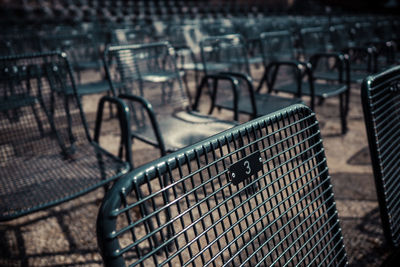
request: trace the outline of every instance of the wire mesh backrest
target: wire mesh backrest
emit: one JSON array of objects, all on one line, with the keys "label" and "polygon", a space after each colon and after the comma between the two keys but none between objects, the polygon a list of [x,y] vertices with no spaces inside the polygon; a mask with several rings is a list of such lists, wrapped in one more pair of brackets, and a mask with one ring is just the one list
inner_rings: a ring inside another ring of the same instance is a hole
[{"label": "wire mesh backrest", "polygon": [[200,50],[200,45],[201,39],[205,36],[201,29],[199,25],[195,24],[187,24],[185,25],[172,25],[168,28],[167,37],[169,41],[173,47],[189,47],[193,52],[198,53]]},{"label": "wire mesh backrest", "polygon": [[395,67],[375,76],[371,76],[364,81],[363,85],[362,96],[365,120],[374,172],[384,231],[387,239],[393,246],[399,246],[400,242],[400,178],[400,84],[400,67]]},{"label": "wire mesh backrest", "polygon": [[333,45],[333,49],[337,51],[341,51],[351,46],[352,44],[349,28],[344,24],[338,24],[340,25],[335,25],[330,28],[330,41]]},{"label": "wire mesh backrest", "polygon": [[371,22],[362,22],[360,23],[356,23],[354,29],[354,34],[353,39],[354,43],[358,46],[364,46],[371,42],[376,41],[376,37],[373,30],[374,28]]},{"label": "wire mesh backrest", "polygon": [[13,55],[22,54],[35,53],[40,52],[40,37],[38,33],[32,32],[25,33],[17,33],[2,35],[0,38],[0,55]]},{"label": "wire mesh backrest", "polygon": [[296,55],[295,54],[295,50],[292,38],[292,36],[289,31],[275,31],[273,32],[265,32],[260,35],[261,41],[261,45],[263,53],[264,60],[266,64],[272,61],[277,61],[294,60]]},{"label": "wire mesh backrest", "polygon": [[391,21],[387,20],[383,20],[376,23],[375,28],[375,35],[382,41],[391,41],[393,38],[394,37],[392,24]]},{"label": "wire mesh backrest", "polygon": [[246,46],[243,39],[240,35],[234,34],[229,34],[231,35],[214,36],[207,37],[202,40],[200,45],[201,49],[201,54],[203,63],[208,74],[216,72],[227,71],[240,72],[249,74],[249,69]]},{"label": "wire mesh backrest", "polygon": [[312,55],[316,53],[321,53],[326,51],[327,49],[327,44],[329,37],[329,32],[328,32],[321,27],[315,27],[311,28],[307,28],[301,29],[300,34],[302,52],[307,58]]},{"label": "wire mesh backrest", "polygon": [[155,266],[224,266],[316,265],[345,265],[346,258],[323,147],[314,113],[304,106],[298,105],[249,122],[179,151],[140,168],[120,180],[107,194],[98,217],[98,240],[106,266]]},{"label": "wire mesh backrest", "polygon": [[67,99],[62,92],[68,88],[74,87],[68,63],[65,57],[55,53],[48,53],[39,55],[0,57],[0,165],[17,157],[37,157],[48,152],[58,151],[64,155],[72,152],[73,146],[88,139],[86,124],[82,122],[84,116],[81,112],[79,100],[71,96]]}]

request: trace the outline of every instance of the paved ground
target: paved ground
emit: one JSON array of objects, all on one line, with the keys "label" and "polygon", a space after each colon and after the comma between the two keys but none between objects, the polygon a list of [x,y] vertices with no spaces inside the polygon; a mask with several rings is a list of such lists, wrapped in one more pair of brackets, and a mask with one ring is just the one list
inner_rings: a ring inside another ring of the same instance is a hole
[{"label": "paved ground", "polygon": [[[378,207],[370,162],[360,99],[360,90],[359,85],[353,85],[349,121],[349,131],[345,136],[340,135],[340,124],[337,106],[337,99],[328,100],[323,105],[316,108],[317,117],[320,121],[324,144],[334,187],[335,196],[345,240],[346,248],[351,266],[379,266],[389,253],[389,249],[384,239],[380,223]],[[0,223],[0,266],[99,266],[102,262],[98,252],[95,231],[95,225],[98,208],[103,196],[103,190],[99,189],[83,197],[48,210],[37,213],[5,223]],[[135,165],[141,164],[158,157],[158,151],[135,141],[134,148]],[[84,97],[84,106],[89,115],[93,118],[98,96]],[[112,149],[116,143],[114,136],[110,135],[102,138],[102,144]],[[213,115],[223,118],[231,118],[232,114],[228,112],[220,112],[216,111]],[[208,103],[206,100],[201,107],[201,111],[206,111]],[[244,122],[247,118],[243,116],[239,119]]]}]

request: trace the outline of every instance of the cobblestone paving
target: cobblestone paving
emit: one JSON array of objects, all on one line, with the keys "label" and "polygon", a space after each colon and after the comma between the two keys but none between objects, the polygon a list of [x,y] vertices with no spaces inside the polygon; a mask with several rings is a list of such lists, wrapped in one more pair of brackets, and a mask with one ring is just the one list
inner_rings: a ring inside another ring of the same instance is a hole
[{"label": "cobblestone paving", "polygon": [[[315,110],[320,124],[329,167],[332,180],[347,252],[349,257],[349,263],[353,266],[379,266],[390,252],[384,238],[380,222],[378,206],[367,146],[367,142],[360,99],[360,87],[353,84],[349,118],[349,132],[344,136],[340,135],[340,124],[337,107],[338,99],[328,100]],[[8,222],[0,224],[0,266],[101,266],[102,261],[97,248],[95,225],[98,208],[104,194],[103,189],[99,189],[82,197],[59,206]],[[159,151],[135,141],[133,148],[135,162],[136,166],[157,158]],[[85,96],[84,101],[84,107],[89,116],[89,120],[93,120],[95,113],[98,96]],[[114,134],[107,134],[101,139],[101,143],[112,150],[117,142]],[[233,117],[232,113],[215,111],[213,115],[223,118],[229,119]],[[205,113],[208,109],[208,99],[205,95],[200,110]],[[239,120],[244,121],[248,119],[243,115]],[[111,120],[108,128],[113,129]]]}]

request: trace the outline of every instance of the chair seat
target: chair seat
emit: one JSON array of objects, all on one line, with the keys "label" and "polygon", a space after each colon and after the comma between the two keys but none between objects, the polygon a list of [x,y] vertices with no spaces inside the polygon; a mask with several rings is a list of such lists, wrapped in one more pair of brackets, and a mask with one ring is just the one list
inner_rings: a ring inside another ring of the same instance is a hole
[{"label": "chair seat", "polygon": [[[88,143],[77,147],[75,152],[70,158],[65,159],[56,148],[41,155],[28,156],[25,152],[20,155],[13,155],[12,160],[0,162],[1,165],[0,170],[0,221],[7,220],[24,215],[25,214],[61,203],[69,199],[82,195],[115,179],[129,170],[128,164],[123,162],[99,149],[95,146]],[[12,143],[0,145],[0,149],[9,153],[19,154],[14,150]],[[55,142],[54,147],[58,147]]]},{"label": "chair seat", "polygon": [[[334,81],[338,80],[338,74],[334,72],[319,72],[314,74],[314,77],[318,79]],[[356,72],[354,71],[350,73],[350,81],[353,83],[361,83],[366,76],[368,76],[368,74],[364,72]],[[345,81],[345,77],[343,77],[344,79]]]},{"label": "chair seat", "polygon": [[[244,58],[236,58],[229,60],[233,63],[231,64],[246,64],[248,63],[251,64],[261,63],[263,62],[263,58],[260,56],[256,56],[254,57],[250,57],[246,59]],[[246,63],[246,60],[248,62]]]},{"label": "chair seat", "polygon": [[196,70],[203,71],[204,69],[204,67],[203,63],[195,63],[189,62],[187,63],[182,63],[184,64],[177,63],[177,65],[178,69],[189,70]]},{"label": "chair seat", "polygon": [[[337,84],[320,83],[314,82],[314,86],[315,96],[326,98],[333,96],[337,96],[339,94],[344,93],[347,89],[347,85]],[[297,94],[297,85],[293,83],[294,84],[288,84],[276,86],[274,90],[295,94]],[[302,85],[302,95],[306,95],[310,96],[311,94],[310,88],[308,82],[303,82]]]},{"label": "chair seat", "polygon": [[5,111],[14,109],[35,104],[37,102],[37,98],[33,96],[30,96],[25,94],[21,94],[19,95],[15,95],[7,97],[7,99],[2,98],[0,101],[0,111]]},{"label": "chair seat", "polygon": [[77,62],[73,64],[73,69],[77,71],[89,70],[93,70],[94,69],[99,70],[101,67],[101,63],[100,65],[99,61],[88,61],[86,62]]},{"label": "chair seat", "polygon": [[[257,109],[257,117],[265,115],[271,113],[289,106],[294,104],[303,103],[302,99],[294,98],[287,98],[269,94],[256,94],[255,97]],[[240,100],[238,106],[239,112],[251,115],[253,114],[252,104],[251,106],[250,98],[246,97],[246,98]],[[233,106],[233,102],[231,98],[231,100],[227,100],[216,104],[217,107],[225,108],[230,110],[234,110]]]},{"label": "chair seat", "polygon": [[229,69],[231,66],[231,64],[224,63],[208,62],[206,68],[208,72],[218,71],[225,70],[225,71]]},{"label": "chair seat", "polygon": [[[195,143],[213,135],[237,125],[236,123],[221,120],[194,112],[181,111],[176,113],[172,116],[159,116],[157,120],[162,134],[164,138],[165,146],[167,151],[171,152]],[[152,144],[157,144],[153,129],[149,124],[134,130],[133,135],[139,139]]]},{"label": "chair seat", "polygon": [[[102,80],[103,81],[90,82],[92,83],[78,84],[76,86],[78,94],[79,95],[83,95],[94,94],[104,92],[110,90],[110,85],[108,81]],[[72,95],[73,93],[73,88],[69,86],[70,87],[66,87],[66,91],[64,92],[68,95]],[[118,85],[114,85],[117,87],[118,89]]]},{"label": "chair seat", "polygon": [[[156,71],[152,73],[146,73],[141,75],[141,79],[146,82],[150,82],[157,83],[170,81],[176,79],[177,74],[174,72],[170,72]],[[179,74],[180,76],[184,76],[184,72],[180,70]]]}]

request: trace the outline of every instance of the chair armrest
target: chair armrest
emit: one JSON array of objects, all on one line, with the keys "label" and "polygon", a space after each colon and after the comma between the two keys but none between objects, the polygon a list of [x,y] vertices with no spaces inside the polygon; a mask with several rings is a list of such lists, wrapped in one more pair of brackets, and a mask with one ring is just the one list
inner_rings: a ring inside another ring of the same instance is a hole
[{"label": "chair armrest", "polygon": [[126,100],[127,100],[138,103],[145,109],[150,119],[151,124],[158,143],[159,144],[159,148],[161,152],[161,156],[167,155],[166,154],[166,150],[162,135],[157,120],[156,115],[150,102],[148,101],[144,98],[140,96],[129,94],[121,94],[120,93],[119,98]]},{"label": "chair armrest", "polygon": [[117,107],[118,115],[118,119],[120,124],[121,134],[121,141],[119,151],[119,157],[123,159],[123,151],[125,148],[125,159],[130,165],[133,169],[133,165],[131,149],[131,137],[130,122],[129,109],[125,102],[118,98],[110,96],[103,96],[100,100],[98,106],[94,134],[94,142],[99,143],[101,128],[103,117],[105,103],[108,103]]},{"label": "chair armrest", "polygon": [[208,82],[210,79],[213,80],[213,89],[211,97],[211,105],[210,109],[209,114],[211,114],[215,106],[215,102],[218,89],[218,81],[221,80],[225,80],[229,82],[230,82],[232,91],[233,91],[234,97],[234,120],[238,120],[239,112],[238,113],[239,91],[239,82],[235,77],[218,73],[219,74],[211,74],[205,75],[202,79],[200,84],[197,89],[196,94],[195,102],[192,107],[192,109],[198,111],[198,107],[203,88],[206,84],[208,87]]},{"label": "chair armrest", "polygon": [[253,80],[250,75],[244,73],[230,72],[221,72],[220,74],[231,76],[238,78],[245,81],[246,84],[249,92],[251,104],[252,106],[253,118],[257,117],[257,107],[255,99],[254,89],[253,84]]}]

